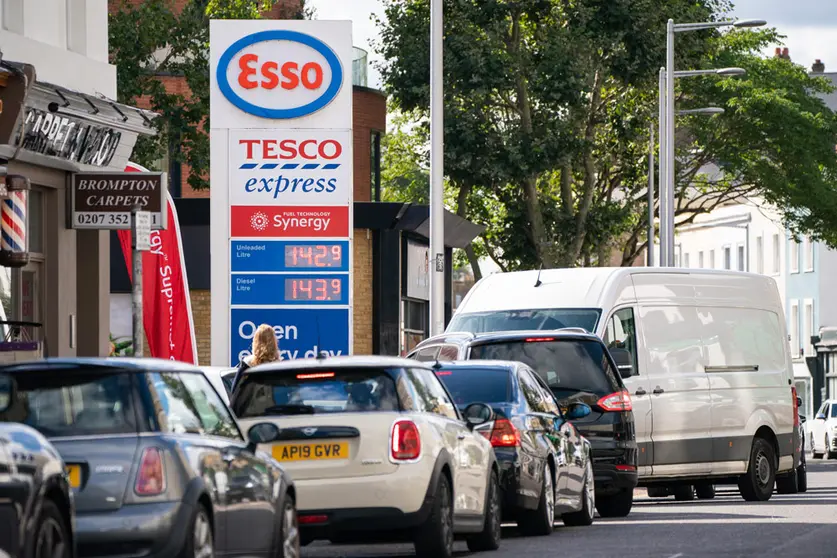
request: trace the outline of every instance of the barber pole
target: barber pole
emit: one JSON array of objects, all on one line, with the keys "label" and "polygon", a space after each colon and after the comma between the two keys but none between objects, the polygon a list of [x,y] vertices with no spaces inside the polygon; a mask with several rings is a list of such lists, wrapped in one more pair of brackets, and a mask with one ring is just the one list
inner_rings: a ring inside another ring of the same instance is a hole
[{"label": "barber pole", "polygon": [[7,267],[22,267],[28,264],[30,257],[28,252],[27,237],[26,233],[27,227],[26,215],[28,194],[30,187],[29,180],[24,177],[16,175],[5,175],[7,192],[0,208],[0,265]]}]

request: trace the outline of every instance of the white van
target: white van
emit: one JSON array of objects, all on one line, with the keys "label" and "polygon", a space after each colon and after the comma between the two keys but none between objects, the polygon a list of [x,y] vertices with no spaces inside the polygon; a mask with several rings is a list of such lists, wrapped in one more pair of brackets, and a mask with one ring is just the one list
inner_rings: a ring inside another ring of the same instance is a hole
[{"label": "white van", "polygon": [[523,330],[553,330],[578,326],[601,336],[613,354],[632,399],[639,455],[638,470],[640,485],[662,491],[718,484],[737,484],[746,500],[769,500],[775,484],[781,493],[795,493],[806,481],[801,455],[798,409],[783,309],[775,282],[768,277],[738,272],[664,268],[579,268],[492,274],[482,279],[468,292],[445,331],[478,333]]}]

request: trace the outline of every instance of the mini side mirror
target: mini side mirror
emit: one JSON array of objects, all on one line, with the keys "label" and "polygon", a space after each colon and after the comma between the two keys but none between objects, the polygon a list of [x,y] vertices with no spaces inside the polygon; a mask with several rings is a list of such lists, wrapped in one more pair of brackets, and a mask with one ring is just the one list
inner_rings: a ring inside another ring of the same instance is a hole
[{"label": "mini side mirror", "polygon": [[14,381],[11,376],[4,374],[0,374],[0,412],[5,412],[11,406],[14,393]]},{"label": "mini side mirror", "polygon": [[592,410],[589,406],[583,403],[573,403],[568,409],[566,413],[566,418],[569,420],[577,420],[585,417],[591,414]]},{"label": "mini side mirror", "polygon": [[494,419],[494,413],[491,407],[483,403],[472,403],[465,408],[462,414],[465,421],[471,429]]},{"label": "mini side mirror", "polygon": [[279,428],[273,424],[268,422],[264,422],[253,425],[248,431],[248,449],[254,453],[258,445],[268,443],[275,441],[279,438],[280,432]]},{"label": "mini side mirror", "polygon": [[817,413],[816,417],[816,420],[826,420],[826,416],[822,413]]},{"label": "mini side mirror", "polygon": [[622,378],[628,378],[634,375],[633,360],[631,354],[628,350],[620,348],[611,348],[609,350],[613,359],[617,366],[619,373]]},{"label": "mini side mirror", "polygon": [[800,408],[802,407],[803,403],[801,397],[796,396],[798,397],[796,398],[797,402],[797,407]]}]

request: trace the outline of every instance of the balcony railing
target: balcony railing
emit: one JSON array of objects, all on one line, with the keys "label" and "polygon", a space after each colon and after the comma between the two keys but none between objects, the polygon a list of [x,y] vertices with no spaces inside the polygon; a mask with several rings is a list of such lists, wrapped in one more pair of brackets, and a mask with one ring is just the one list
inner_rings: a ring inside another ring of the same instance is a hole
[{"label": "balcony railing", "polygon": [[356,86],[368,87],[368,52],[363,49],[357,47],[353,47],[352,80],[353,85]]}]

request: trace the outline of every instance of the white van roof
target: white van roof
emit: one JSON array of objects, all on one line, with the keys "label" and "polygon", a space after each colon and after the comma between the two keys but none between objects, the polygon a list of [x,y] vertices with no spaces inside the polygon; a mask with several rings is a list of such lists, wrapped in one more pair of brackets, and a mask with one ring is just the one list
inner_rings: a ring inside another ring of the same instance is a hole
[{"label": "white van roof", "polygon": [[[670,287],[670,296],[677,298],[677,285],[700,286],[704,297],[718,299],[735,298],[739,301],[752,298],[757,307],[772,306],[779,301],[775,281],[766,276],[735,271],[681,268],[620,267],[616,268],[573,268],[533,270],[492,274],[481,279],[468,293],[458,308],[457,313],[550,308],[608,308],[644,297],[649,291],[641,287],[654,285]],[[540,284],[535,286],[539,277]]]}]

